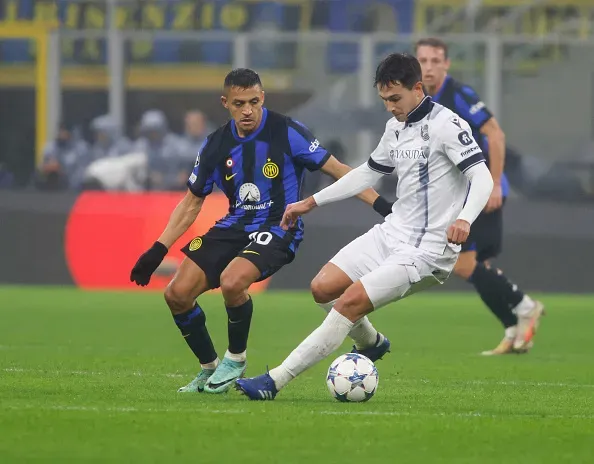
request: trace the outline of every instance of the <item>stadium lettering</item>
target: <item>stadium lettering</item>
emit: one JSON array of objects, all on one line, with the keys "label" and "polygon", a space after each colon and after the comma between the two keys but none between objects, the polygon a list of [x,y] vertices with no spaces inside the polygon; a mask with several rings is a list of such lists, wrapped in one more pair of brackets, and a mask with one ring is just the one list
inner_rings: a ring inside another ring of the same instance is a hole
[{"label": "stadium lettering", "polygon": [[[248,6],[242,3],[232,3],[217,6],[217,2],[213,0],[198,5],[194,2],[188,1],[173,4],[161,1],[123,4],[117,7],[117,21],[118,27],[125,28],[159,29],[164,28],[176,30],[199,29],[215,29],[219,23],[222,29],[235,30],[243,28],[249,21],[249,11]],[[58,19],[58,8],[56,2],[35,2],[32,17],[20,19],[53,20],[60,20],[63,26],[67,28],[106,28],[106,8],[104,2],[72,2],[68,4],[62,17]],[[25,0],[8,0],[4,16],[4,21],[16,21],[19,5],[29,3]],[[168,26],[165,19],[171,15],[171,22]]]},{"label": "stadium lettering", "polygon": [[[250,6],[243,3],[232,3],[222,5],[215,0],[205,2],[185,1],[174,4],[162,1],[135,3],[128,3],[118,6],[116,10],[116,26],[121,29],[176,30],[207,30],[218,29],[233,31],[246,29],[250,21]],[[34,20],[60,21],[64,29],[103,29],[107,27],[106,7],[104,2],[91,1],[85,2],[70,2],[60,16],[57,2],[43,2],[32,0],[8,0],[2,15],[2,21],[9,22],[20,20]],[[65,60],[80,59],[92,62],[104,61],[105,57],[104,45],[101,40],[91,39],[62,39],[62,55]],[[151,57],[154,46],[153,41],[132,41],[130,52],[132,61]],[[19,17],[19,9],[26,11],[31,2],[35,3],[30,17]],[[30,57],[35,57],[35,48],[32,44],[29,50]]]}]

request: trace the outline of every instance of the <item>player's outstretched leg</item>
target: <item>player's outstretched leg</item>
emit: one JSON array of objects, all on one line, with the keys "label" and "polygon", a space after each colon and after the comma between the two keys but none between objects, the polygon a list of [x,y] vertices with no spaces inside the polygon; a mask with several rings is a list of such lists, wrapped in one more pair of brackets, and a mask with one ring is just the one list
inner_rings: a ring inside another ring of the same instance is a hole
[{"label": "player's outstretched leg", "polygon": [[237,380],[236,387],[252,400],[273,400],[279,391],[297,376],[323,359],[339,348],[353,327],[355,322],[373,310],[373,306],[363,286],[360,281],[351,285],[339,299],[322,324],[303,341],[285,360],[280,366],[263,375],[254,378]]},{"label": "player's outstretched leg", "polygon": [[188,385],[180,388],[178,392],[202,392],[207,381],[214,372],[219,360],[211,338],[206,327],[206,316],[199,304],[194,300],[208,289],[208,286],[204,272],[193,262],[186,258],[180,266],[176,274],[165,291],[165,299],[172,313],[174,320],[186,342],[201,364],[202,369]]},{"label": "player's outstretched leg", "polygon": [[431,265],[419,268],[414,264],[401,264],[403,259],[412,260],[404,250],[400,253],[390,255],[372,270],[362,275],[361,279],[354,283],[341,295],[333,308],[320,326],[305,339],[280,365],[264,375],[250,379],[239,379],[236,383],[237,388],[252,400],[273,400],[278,392],[297,376],[323,359],[339,348],[357,322],[375,309],[436,285],[439,281],[434,277]]},{"label": "player's outstretched leg", "polygon": [[229,390],[236,380],[244,375],[247,366],[246,351],[253,310],[252,300],[248,293],[249,286],[261,277],[261,273],[253,263],[243,258],[235,258],[227,267],[221,275],[221,288],[225,301],[228,318],[228,331],[229,343],[228,348],[222,361],[205,386],[205,391],[209,393],[223,393]]},{"label": "player's outstretched leg", "polygon": [[498,355],[516,352],[521,353],[526,352],[532,344],[532,339],[538,328],[539,322],[544,310],[542,303],[533,300],[521,291],[517,285],[508,280],[506,276],[498,269],[493,268],[487,264],[476,261],[476,251],[462,252],[454,269],[455,273],[473,285],[486,305],[500,321],[505,329],[505,336],[495,349],[483,352],[484,355]]},{"label": "player's outstretched leg", "polygon": [[[327,263],[320,271],[312,281],[311,286],[312,295],[315,301],[326,313],[330,312],[340,297],[353,282],[346,273],[333,263]],[[390,350],[390,341],[373,327],[367,316],[358,320],[349,333],[349,337],[356,343],[353,347],[352,352],[363,354],[374,362],[382,358]]]}]

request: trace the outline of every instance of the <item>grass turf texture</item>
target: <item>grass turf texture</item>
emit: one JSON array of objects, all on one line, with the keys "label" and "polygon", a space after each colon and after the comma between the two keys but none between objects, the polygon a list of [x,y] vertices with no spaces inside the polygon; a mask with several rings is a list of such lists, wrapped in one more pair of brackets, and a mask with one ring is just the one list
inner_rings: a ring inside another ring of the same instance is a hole
[{"label": "grass turf texture", "polygon": [[[2,287],[0,291],[0,454],[2,462],[109,462],[296,463],[311,462],[502,463],[592,462],[594,427],[594,340],[592,336],[594,296],[543,296],[548,312],[532,352],[528,356],[482,357],[477,353],[496,345],[503,331],[474,295],[428,293],[388,306],[372,316],[372,321],[392,340],[392,353],[377,364],[380,375],[379,390],[369,403],[343,404],[330,398],[325,385],[325,373],[330,361],[350,347],[346,343],[332,356],[294,381],[272,402],[250,402],[234,390],[225,395],[177,394],[176,389],[191,380],[198,366],[174,324],[159,293],[91,293],[70,289]],[[323,314],[307,293],[269,293],[254,296],[255,308],[250,341],[248,375],[254,376],[277,364],[321,322]],[[209,327],[221,356],[226,348],[226,316],[220,295],[210,294],[200,300],[206,311]]]}]

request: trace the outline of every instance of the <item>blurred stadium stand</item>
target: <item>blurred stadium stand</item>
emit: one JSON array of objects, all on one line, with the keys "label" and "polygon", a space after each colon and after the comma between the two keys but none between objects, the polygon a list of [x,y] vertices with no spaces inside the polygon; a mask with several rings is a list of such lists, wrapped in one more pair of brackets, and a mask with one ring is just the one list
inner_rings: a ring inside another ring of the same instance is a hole
[{"label": "blurred stadium stand", "polygon": [[[110,112],[122,134],[135,141],[139,122],[147,110],[162,110],[172,132],[183,135],[186,112],[201,109],[212,127],[227,118],[217,99],[222,78],[232,66],[251,66],[261,73],[268,95],[268,106],[287,112],[313,127],[322,142],[335,146],[352,165],[364,159],[387,119],[369,83],[379,57],[391,51],[411,51],[415,36],[438,34],[451,44],[452,74],[473,85],[499,118],[507,135],[512,157],[509,165],[524,167],[513,174],[525,184],[514,186],[517,193],[532,191],[534,173],[558,172],[560,159],[565,179],[549,185],[554,192],[571,184],[578,197],[594,193],[594,171],[589,166],[594,135],[594,79],[590,64],[594,57],[593,27],[594,5],[590,0],[452,0],[446,3],[439,0],[277,0],[118,0],[114,10],[123,67],[121,76],[109,58],[111,2],[95,0],[5,0],[0,3],[0,93],[3,103],[0,113],[0,169],[14,174],[12,184],[29,185],[34,167],[42,163],[42,147],[55,140],[60,122],[77,130],[88,143],[92,142],[91,121]],[[39,103],[40,85],[33,71],[38,58],[34,41],[29,38],[9,38],[22,25],[57,23],[55,31],[45,33],[48,50],[46,101]],[[566,80],[567,69],[572,69],[572,85],[562,93],[549,91]],[[513,163],[514,153],[521,157],[521,163]],[[539,110],[539,104],[556,110]]]}]

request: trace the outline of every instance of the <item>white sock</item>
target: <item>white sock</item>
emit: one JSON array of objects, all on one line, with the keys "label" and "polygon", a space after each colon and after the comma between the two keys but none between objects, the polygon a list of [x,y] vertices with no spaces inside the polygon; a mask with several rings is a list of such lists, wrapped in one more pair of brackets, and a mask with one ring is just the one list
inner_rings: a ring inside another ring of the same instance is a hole
[{"label": "white sock", "polygon": [[285,368],[283,364],[269,371],[269,374],[274,381],[277,390],[279,390],[285,386],[296,377]]},{"label": "white sock", "polygon": [[327,303],[315,303],[319,306],[328,314],[332,309],[338,300],[339,299],[336,299]]},{"label": "white sock", "polygon": [[517,326],[512,326],[505,329],[505,338],[510,339],[515,339],[517,334]]},{"label": "white sock", "polygon": [[245,362],[246,360],[246,351],[243,352],[238,354],[231,353],[227,350],[224,356],[224,357],[236,362]]},{"label": "white sock", "polygon": [[274,381],[277,389],[279,390],[285,386],[288,382],[338,349],[347,336],[353,325],[348,319],[333,309],[330,312],[322,324],[307,337],[283,362],[280,366],[270,371],[270,375]]},{"label": "white sock", "polygon": [[[356,348],[359,349],[367,348],[375,345],[378,340],[378,331],[373,326],[367,317],[367,315],[355,323],[353,329],[349,332],[349,336],[355,343]],[[331,311],[337,300],[326,303],[316,303],[328,313]],[[380,334],[380,343],[385,338]]]},{"label": "white sock", "polygon": [[528,295],[524,295],[522,301],[511,311],[515,314],[520,317],[527,316],[531,312],[535,305],[535,303]]},{"label": "white sock", "polygon": [[[355,341],[355,345],[358,350],[374,346],[379,342],[381,343],[384,338],[373,326],[366,316],[355,323],[348,335]],[[379,340],[377,339],[379,334]]]},{"label": "white sock", "polygon": [[220,361],[218,357],[214,360],[215,361],[205,364],[201,364],[201,368],[203,369],[207,369],[214,370],[218,365]]}]

